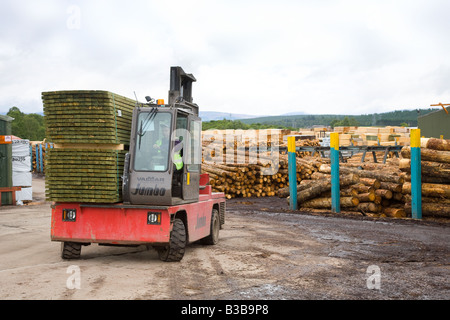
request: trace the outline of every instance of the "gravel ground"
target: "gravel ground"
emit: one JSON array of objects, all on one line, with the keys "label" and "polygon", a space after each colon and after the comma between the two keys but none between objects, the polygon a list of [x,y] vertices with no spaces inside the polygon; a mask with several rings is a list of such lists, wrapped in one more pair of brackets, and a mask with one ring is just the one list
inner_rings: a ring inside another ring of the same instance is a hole
[{"label": "gravel ground", "polygon": [[335,215],[325,212],[289,212],[284,198],[233,199],[227,202],[226,223],[220,233],[220,242],[214,246],[204,246],[197,243],[189,244],[182,262],[164,263],[159,260],[156,251],[145,247],[107,247],[94,244],[83,248],[80,259],[67,261],[60,259],[60,243],[50,241],[50,204],[44,200],[44,178],[33,177],[34,203],[26,206],[4,206],[0,208],[0,300],[17,299],[97,300],[109,299],[132,300],[136,299],[165,300],[354,300],[446,300],[450,299],[450,232],[449,223],[445,221],[398,219],[374,219],[347,214]]}]

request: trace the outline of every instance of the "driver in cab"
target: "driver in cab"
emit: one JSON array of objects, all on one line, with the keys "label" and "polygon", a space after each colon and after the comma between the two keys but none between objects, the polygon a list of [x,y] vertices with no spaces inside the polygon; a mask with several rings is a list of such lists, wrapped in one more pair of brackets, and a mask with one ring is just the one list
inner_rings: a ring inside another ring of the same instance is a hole
[{"label": "driver in cab", "polygon": [[[169,126],[165,124],[161,124],[162,136],[161,138],[157,140],[153,146],[153,148],[157,150],[158,154],[167,150],[168,150],[170,139],[170,130]],[[175,165],[175,170],[178,171],[182,169],[183,165],[181,153],[181,145],[177,146],[180,142],[178,139],[175,143],[176,147],[174,151],[173,159],[174,167]]]}]

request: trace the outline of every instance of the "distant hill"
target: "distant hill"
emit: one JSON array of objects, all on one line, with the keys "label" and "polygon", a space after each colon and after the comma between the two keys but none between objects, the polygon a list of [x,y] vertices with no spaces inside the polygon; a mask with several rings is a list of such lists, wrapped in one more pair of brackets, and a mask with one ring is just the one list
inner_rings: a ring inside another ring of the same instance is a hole
[{"label": "distant hill", "polygon": [[240,120],[245,124],[253,124],[272,125],[275,127],[281,127],[304,128],[321,125],[324,126],[333,126],[338,123],[342,123],[343,120],[347,118],[351,126],[399,126],[404,125],[412,127],[417,126],[417,117],[436,110],[430,109],[404,110],[383,113],[379,113],[359,115],[314,115],[310,114],[296,115],[285,115],[261,117],[242,119]]},{"label": "distant hill", "polygon": [[307,113],[303,112],[288,112],[290,113],[286,113],[281,116],[284,116],[299,115],[304,115]]},{"label": "distant hill", "polygon": [[240,114],[230,113],[221,112],[205,111],[200,111],[199,114],[202,119],[203,123],[204,122],[215,120],[224,120],[222,119],[231,120],[238,120],[242,119],[255,118],[255,115]]}]

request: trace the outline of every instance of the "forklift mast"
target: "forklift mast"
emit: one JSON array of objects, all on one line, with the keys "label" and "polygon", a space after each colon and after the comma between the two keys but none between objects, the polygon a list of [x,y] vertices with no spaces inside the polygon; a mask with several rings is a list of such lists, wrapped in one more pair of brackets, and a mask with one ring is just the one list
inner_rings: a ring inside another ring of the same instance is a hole
[{"label": "forklift mast", "polygon": [[191,74],[185,73],[181,67],[171,67],[170,72],[170,80],[169,101],[169,105],[173,105],[176,103],[182,102],[189,106],[194,114],[198,117],[199,113],[198,106],[193,103],[192,90],[192,83],[196,81],[195,77]]},{"label": "forklift mast", "polygon": [[[199,183],[201,171],[201,120],[198,116],[199,108],[192,100],[192,82],[197,81],[192,74],[186,74],[181,67],[170,67],[170,78],[169,105],[162,105],[149,103],[144,106],[138,106],[133,110],[130,140],[130,149],[125,158],[122,191],[124,203],[132,205],[175,205],[196,202],[199,198]],[[180,170],[179,166],[180,160],[183,165]]]}]

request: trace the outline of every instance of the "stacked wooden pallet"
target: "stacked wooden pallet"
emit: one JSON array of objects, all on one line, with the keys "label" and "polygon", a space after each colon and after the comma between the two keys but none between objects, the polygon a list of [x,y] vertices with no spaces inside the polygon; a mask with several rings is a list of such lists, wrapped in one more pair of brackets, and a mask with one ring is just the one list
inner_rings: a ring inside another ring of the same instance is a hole
[{"label": "stacked wooden pallet", "polygon": [[42,98],[44,106],[44,112],[46,123],[46,136],[48,140],[56,144],[77,143],[124,144],[129,144],[132,111],[136,104],[136,101],[124,97],[107,91],[55,91],[53,92],[42,92]]},{"label": "stacked wooden pallet", "polygon": [[57,92],[43,92],[44,112],[47,129],[47,139],[54,143],[54,148],[47,150],[46,159],[46,195],[48,201],[69,202],[80,202],[113,203],[122,201],[122,186],[121,177],[123,173],[124,156],[128,148],[130,136],[132,111],[135,106],[136,101],[105,91],[55,91]]},{"label": "stacked wooden pallet", "polygon": [[46,188],[47,198],[52,201],[65,202],[103,202],[112,203],[121,201],[121,181],[120,177],[123,173],[123,165],[126,150],[78,149],[72,149],[61,148],[48,150],[46,172]]}]

